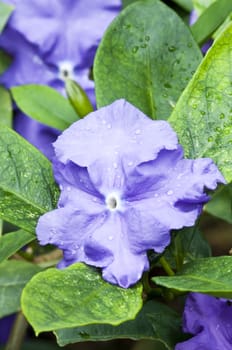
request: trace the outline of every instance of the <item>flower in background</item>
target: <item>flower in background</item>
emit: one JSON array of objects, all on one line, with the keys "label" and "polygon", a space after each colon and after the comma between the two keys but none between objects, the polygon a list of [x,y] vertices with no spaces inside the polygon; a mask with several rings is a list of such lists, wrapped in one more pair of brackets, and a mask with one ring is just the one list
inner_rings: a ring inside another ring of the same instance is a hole
[{"label": "flower in background", "polygon": [[193,225],[204,204],[210,198],[204,193],[204,188],[215,189],[218,182],[224,182],[224,179],[211,159],[206,158],[194,160],[183,159],[183,152],[175,133],[166,121],[153,121],[125,100],[119,100],[90,114],[64,131],[54,144],[56,159],[54,163],[54,173],[56,180],[60,186],[61,192],[57,209],[43,215],[39,220],[37,228],[37,235],[41,245],[51,243],[63,250],[64,257],[59,267],[64,267],[78,261],[102,268],[104,279],[126,288],[138,281],[144,271],[149,268],[146,251],[152,249],[161,253],[170,242],[170,230]]},{"label": "flower in background", "polygon": [[[189,25],[191,26],[197,21],[198,17],[197,11],[196,10],[192,10],[194,11],[191,11],[189,19]],[[212,46],[213,42],[212,38],[211,40],[210,38],[208,41],[201,46],[201,50],[203,54],[207,54],[206,53],[211,46]]]},{"label": "flower in background", "polygon": [[201,349],[208,350],[228,350],[232,348],[232,303],[228,300],[216,298],[212,296],[196,293],[190,293],[187,297],[184,314],[184,324],[183,328],[184,332],[190,333],[194,335],[192,338],[182,343],[176,344],[175,350],[197,350]]},{"label": "flower in background", "polygon": [[[48,85],[65,94],[64,82],[67,77],[76,81],[84,89],[92,103],[95,107],[94,83],[91,77],[91,71],[96,51],[105,30],[121,9],[121,0],[64,0],[52,0],[48,3],[44,0],[3,0],[16,6],[5,29],[0,36],[0,47],[13,56],[13,62],[9,69],[1,76],[0,83],[9,88],[13,86],[32,83]],[[37,147],[46,153],[45,139],[51,142],[57,138],[58,131],[41,125],[34,120],[30,120],[17,111],[17,115],[15,123],[15,129]],[[41,136],[45,133],[45,137]]]}]

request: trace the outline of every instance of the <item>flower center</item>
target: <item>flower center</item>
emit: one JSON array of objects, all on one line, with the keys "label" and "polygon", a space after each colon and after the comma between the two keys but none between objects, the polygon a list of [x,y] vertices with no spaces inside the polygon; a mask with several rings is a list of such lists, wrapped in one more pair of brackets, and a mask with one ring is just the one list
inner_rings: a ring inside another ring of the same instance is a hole
[{"label": "flower center", "polygon": [[60,61],[59,68],[59,78],[62,80],[68,79],[66,78],[73,79],[74,77],[73,66],[71,62],[65,61],[61,62]]},{"label": "flower center", "polygon": [[120,205],[120,199],[116,193],[112,193],[110,194],[106,197],[106,201],[105,201],[107,206],[109,210],[113,211],[119,209]]}]

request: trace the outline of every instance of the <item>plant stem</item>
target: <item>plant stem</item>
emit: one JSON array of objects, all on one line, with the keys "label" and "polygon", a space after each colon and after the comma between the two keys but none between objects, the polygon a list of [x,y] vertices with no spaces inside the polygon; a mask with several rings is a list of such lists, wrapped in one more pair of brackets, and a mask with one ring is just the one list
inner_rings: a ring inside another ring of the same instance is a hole
[{"label": "plant stem", "polygon": [[12,328],[10,334],[5,350],[20,350],[25,337],[28,325],[28,324],[22,312],[19,312],[17,315]]},{"label": "plant stem", "polygon": [[175,274],[171,267],[167,261],[164,257],[163,255],[159,260],[160,263],[167,274],[167,275],[172,276],[176,275]]}]

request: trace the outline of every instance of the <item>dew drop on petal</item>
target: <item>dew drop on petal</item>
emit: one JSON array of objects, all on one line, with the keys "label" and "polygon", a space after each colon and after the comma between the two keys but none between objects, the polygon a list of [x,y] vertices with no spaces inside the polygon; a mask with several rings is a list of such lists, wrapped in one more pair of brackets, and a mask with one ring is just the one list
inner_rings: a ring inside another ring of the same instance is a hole
[{"label": "dew drop on petal", "polygon": [[167,192],[167,196],[168,194],[169,196],[173,194],[173,192],[174,191],[170,190]]},{"label": "dew drop on petal", "polygon": [[71,187],[69,186],[65,189],[69,192],[71,191]]},{"label": "dew drop on petal", "polygon": [[137,135],[141,134],[141,130],[139,129],[138,128],[135,132],[136,136]]},{"label": "dew drop on petal", "polygon": [[111,124],[107,124],[107,128],[110,129],[112,128]]},{"label": "dew drop on petal", "polygon": [[132,166],[133,165],[133,161],[129,161],[128,164],[128,166]]},{"label": "dew drop on petal", "polygon": [[113,164],[114,169],[117,169],[118,167],[118,165],[115,161]]},{"label": "dew drop on petal", "polygon": [[108,238],[111,242],[112,241],[114,237],[110,235]]}]

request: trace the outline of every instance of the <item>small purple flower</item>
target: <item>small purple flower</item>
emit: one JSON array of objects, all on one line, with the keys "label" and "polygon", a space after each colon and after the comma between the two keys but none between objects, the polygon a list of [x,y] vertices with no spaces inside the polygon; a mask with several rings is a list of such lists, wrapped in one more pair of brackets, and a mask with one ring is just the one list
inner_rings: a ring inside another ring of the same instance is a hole
[{"label": "small purple flower", "polygon": [[104,279],[126,288],[138,281],[144,271],[149,268],[146,250],[153,249],[160,254],[170,242],[170,230],[193,225],[204,204],[209,198],[204,192],[204,188],[215,189],[218,182],[225,181],[211,159],[206,158],[194,160],[183,159],[183,152],[176,135],[166,121],[153,121],[125,100],[118,100],[112,104],[88,115],[83,119],[75,123],[60,136],[54,144],[56,159],[54,166],[54,173],[61,190],[58,208],[42,216],[39,220],[37,228],[37,236],[42,245],[50,243],[62,249],[65,255],[59,267],[64,267],[78,261],[102,268]]},{"label": "small purple flower", "polygon": [[184,332],[190,333],[194,335],[192,338],[182,343],[176,344],[175,350],[230,350],[232,347],[232,303],[228,300],[220,299],[207,295],[196,293],[190,293],[186,302],[184,314]]},{"label": "small purple flower", "polygon": [[[0,36],[0,47],[13,56],[13,62],[9,69],[0,77],[0,83],[9,88],[13,86],[31,83],[49,85],[65,95],[64,81],[68,77],[77,81],[87,94],[91,102],[95,106],[94,82],[90,77],[96,51],[105,30],[121,9],[121,0],[52,0],[48,2],[44,0],[3,0],[7,3],[13,4],[15,8],[5,29]],[[44,144],[44,139],[48,139],[54,142],[59,132],[43,126],[35,121],[31,121],[17,111],[17,120],[13,128],[47,155],[51,157],[50,143]],[[47,134],[41,139],[37,138],[44,133]],[[32,133],[35,128],[37,133]]]}]

